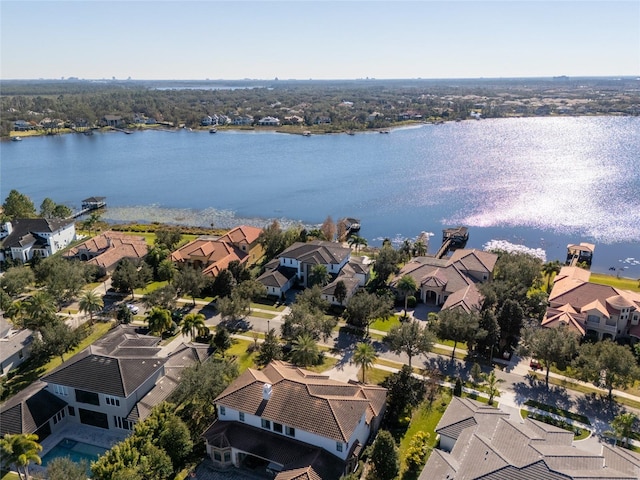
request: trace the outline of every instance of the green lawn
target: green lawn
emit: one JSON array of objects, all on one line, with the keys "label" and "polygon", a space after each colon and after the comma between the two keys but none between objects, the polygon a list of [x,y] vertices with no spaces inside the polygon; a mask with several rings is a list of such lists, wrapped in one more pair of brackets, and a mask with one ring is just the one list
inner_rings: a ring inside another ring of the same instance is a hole
[{"label": "green lawn", "polygon": [[[393,373],[386,370],[379,369],[374,367],[367,369],[366,374],[366,382],[368,383],[380,385],[383,381]],[[358,372],[358,378],[361,378],[361,371]]]},{"label": "green lawn", "polygon": [[286,307],[285,305],[279,304],[276,305],[274,302],[267,298],[261,299],[251,303],[251,308],[254,308],[279,312],[282,312]]},{"label": "green lawn", "polygon": [[394,315],[384,319],[378,319],[370,325],[370,329],[388,332],[393,326],[400,325],[399,317]]},{"label": "green lawn", "polygon": [[615,276],[597,273],[591,273],[590,282],[598,284],[607,285],[617,288],[635,291],[640,292],[640,282],[638,279],[622,278],[618,278]]},{"label": "green lawn", "polygon": [[525,405],[529,406],[552,413],[576,421],[578,421],[585,424],[590,425],[590,421],[586,416],[558,408],[554,406],[547,405],[530,399],[525,402]]},{"label": "green lawn", "polygon": [[249,312],[249,316],[266,319],[272,319],[276,317],[278,315],[265,312],[257,311],[252,309],[250,313]]},{"label": "green lawn", "polygon": [[246,350],[254,343],[252,341],[233,338],[233,345],[225,352],[225,356],[236,356],[238,368],[240,373],[244,372],[247,368],[254,367],[257,352],[250,353]]},{"label": "green lawn", "polygon": [[406,470],[404,459],[411,440],[414,435],[420,431],[427,432],[430,436],[428,445],[432,450],[436,444],[436,436],[435,429],[443,414],[451,400],[451,395],[448,389],[442,389],[441,392],[431,405],[428,401],[424,402],[413,412],[409,426],[405,433],[400,440],[398,447],[401,461],[401,471]]},{"label": "green lawn", "polygon": [[[550,424],[574,433],[573,441],[582,440],[588,437],[592,433],[587,429],[577,429],[571,425],[567,422],[559,422],[555,420],[549,416],[539,415],[533,416],[533,414],[525,409],[521,409],[520,412],[522,418],[526,418],[530,416],[534,419]],[[578,432],[576,435],[576,431]]]},{"label": "green lawn", "polygon": [[134,293],[138,295],[145,295],[150,293],[158,289],[167,285],[169,283],[166,281],[156,281],[158,282],[153,282],[149,283],[143,288],[139,288],[134,290]]}]

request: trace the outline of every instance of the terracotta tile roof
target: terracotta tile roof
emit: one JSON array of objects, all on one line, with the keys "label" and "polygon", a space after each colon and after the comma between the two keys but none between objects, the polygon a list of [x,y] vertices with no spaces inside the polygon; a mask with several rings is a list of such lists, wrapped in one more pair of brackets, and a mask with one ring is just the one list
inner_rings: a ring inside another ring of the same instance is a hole
[{"label": "terracotta tile roof", "polygon": [[542,321],[541,325],[545,327],[558,327],[565,324],[583,336],[586,332],[586,314],[571,312],[567,308],[561,309],[556,309],[548,308]]},{"label": "terracotta tile roof", "polygon": [[243,226],[236,227],[231,230],[224,235],[219,240],[223,242],[227,242],[233,244],[240,244],[241,242],[245,242],[249,244],[256,242],[263,229],[257,227],[242,225]]},{"label": "terracotta tile roof", "polygon": [[97,265],[108,270],[124,258],[137,259],[143,258],[148,252],[148,247],[144,237],[125,234],[120,232],[108,231],[94,237],[70,249],[62,254],[67,258],[79,258],[82,254],[93,256],[86,263]]},{"label": "terracotta tile roof", "polygon": [[[213,401],[217,404],[255,415],[302,430],[338,441],[348,442],[363,416],[368,420],[382,411],[386,398],[386,389],[375,386],[343,383],[332,380],[325,376],[294,367],[283,362],[274,361],[261,371],[248,369],[221,394]],[[265,383],[272,384],[272,393],[269,401],[263,401],[262,390]]]},{"label": "terracotta tile roof", "polygon": [[186,262],[188,263],[198,261],[203,262],[203,268],[202,273],[206,275],[215,276],[221,271],[227,268],[230,262],[236,260],[242,263],[246,262],[248,258],[248,253],[244,252],[233,245],[219,240],[201,238],[191,241],[171,254],[172,261],[177,262]]}]

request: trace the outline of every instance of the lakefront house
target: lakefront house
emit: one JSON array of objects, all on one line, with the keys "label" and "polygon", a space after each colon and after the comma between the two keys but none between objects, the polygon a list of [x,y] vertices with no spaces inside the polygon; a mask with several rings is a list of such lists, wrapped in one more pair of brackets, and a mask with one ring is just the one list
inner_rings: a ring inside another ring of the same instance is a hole
[{"label": "lakefront house", "polygon": [[76,239],[75,224],[73,220],[67,220],[36,218],[30,219],[18,219],[4,224],[0,229],[0,261],[7,259],[19,260],[23,263],[29,261],[35,256],[48,257],[65,248]]},{"label": "lakefront house", "polygon": [[222,468],[240,467],[245,464],[260,466],[277,479],[310,478],[324,480],[337,480],[342,474],[353,471],[357,466],[360,452],[378,429],[385,409],[386,389],[378,386],[335,381],[326,376],[302,369],[281,361],[273,361],[262,370],[248,369],[214,400],[219,417],[204,433],[207,454],[216,466]]}]

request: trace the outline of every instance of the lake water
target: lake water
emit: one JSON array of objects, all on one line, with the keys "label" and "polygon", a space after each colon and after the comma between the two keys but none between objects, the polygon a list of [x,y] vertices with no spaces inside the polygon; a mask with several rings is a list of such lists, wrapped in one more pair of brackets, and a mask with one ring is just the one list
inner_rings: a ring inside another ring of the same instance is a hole
[{"label": "lake water", "polygon": [[153,220],[224,227],[248,222],[262,227],[272,218],[318,225],[330,214],[335,220],[346,215],[362,219],[362,234],[372,244],[379,244],[383,238],[415,238],[421,231],[434,232],[429,251],[437,251],[443,227],[462,225],[470,227],[469,247],[481,248],[493,239],[545,250],[547,259],[565,259],[567,243],[591,242],[596,244],[593,270],[606,272],[613,268],[623,276],[640,278],[640,117],[551,117],[455,122],[393,130],[390,134],[373,133],[300,136],[263,132],[153,131],[30,138],[20,142],[1,143],[1,198],[14,188],[30,196],[37,207],[45,197],[77,208],[85,196],[106,196],[109,207],[103,218],[120,221]]}]

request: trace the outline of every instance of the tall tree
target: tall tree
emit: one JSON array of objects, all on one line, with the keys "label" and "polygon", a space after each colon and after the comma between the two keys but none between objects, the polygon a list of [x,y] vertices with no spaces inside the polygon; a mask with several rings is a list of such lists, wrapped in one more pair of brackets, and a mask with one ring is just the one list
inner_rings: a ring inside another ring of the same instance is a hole
[{"label": "tall tree", "polygon": [[147,313],[146,321],[147,321],[149,329],[151,333],[161,334],[165,331],[172,327],[172,323],[171,314],[168,310],[158,307],[153,307],[150,312]]},{"label": "tall tree", "polygon": [[523,356],[532,356],[542,363],[546,370],[545,381],[547,388],[549,384],[549,376],[550,368],[553,363],[557,363],[561,366],[572,359],[578,349],[579,337],[577,333],[565,326],[561,326],[557,328],[533,327],[524,327],[521,341],[519,354]]},{"label": "tall tree", "polygon": [[37,291],[30,297],[24,301],[26,315],[25,326],[32,329],[41,329],[43,326],[51,324],[56,321],[56,304],[54,298],[45,291]]},{"label": "tall tree", "polygon": [[0,451],[2,454],[2,461],[8,465],[15,464],[19,477],[28,480],[30,477],[28,468],[30,463],[35,463],[39,465],[42,463],[39,453],[42,449],[42,445],[38,444],[38,436],[34,434],[5,434],[0,441]]},{"label": "tall tree", "polygon": [[189,335],[192,340],[198,336],[203,336],[207,334],[209,330],[205,323],[205,315],[198,313],[189,313],[182,318],[181,325],[181,333],[184,335]]},{"label": "tall tree", "polygon": [[229,349],[233,344],[231,336],[228,329],[221,325],[216,328],[216,332],[214,336],[211,341],[212,346],[214,346],[218,352],[220,352],[224,356],[225,351]]},{"label": "tall tree", "polygon": [[514,348],[517,345],[524,319],[524,314],[519,302],[508,297],[503,303],[497,314],[497,319],[500,329],[501,334],[500,343],[503,348],[508,349]]},{"label": "tall tree", "polygon": [[555,275],[559,273],[561,268],[561,263],[557,260],[547,262],[543,265],[541,269],[542,273],[546,279],[546,286],[547,294],[551,289],[551,281]]},{"label": "tall tree", "polygon": [[344,281],[340,280],[339,279],[336,283],[334,291],[334,295],[336,299],[340,304],[342,306],[344,301],[346,298],[348,293]]},{"label": "tall tree", "polygon": [[386,319],[391,313],[393,302],[390,297],[360,290],[348,300],[344,315],[348,324],[358,328],[366,329],[366,333],[368,336],[370,325],[377,319],[381,318]]},{"label": "tall tree", "polygon": [[3,209],[3,215],[10,218],[12,220],[24,218],[32,218],[36,216],[36,210],[34,205],[30,198],[14,189],[12,189],[2,205]]},{"label": "tall tree", "polygon": [[320,352],[316,340],[311,335],[305,334],[301,334],[293,342],[291,352],[291,359],[294,364],[306,367],[317,363],[320,357]]},{"label": "tall tree", "polygon": [[250,303],[266,295],[266,287],[260,282],[254,279],[247,279],[238,284],[234,289],[232,295],[236,300],[247,305],[247,308],[250,314],[251,310]]},{"label": "tall tree", "polygon": [[353,362],[362,368],[362,382],[366,384],[366,369],[371,367],[374,363],[377,354],[373,346],[369,343],[365,342],[361,342],[356,345],[353,356]]},{"label": "tall tree", "polygon": [[192,297],[193,306],[197,305],[196,304],[195,298],[201,294],[206,282],[202,272],[193,268],[187,266],[184,268],[180,269],[174,279],[174,285],[180,296],[184,294],[188,295]]},{"label": "tall tree", "polygon": [[283,233],[279,223],[276,219],[271,224],[265,227],[259,235],[258,240],[264,250],[266,259],[269,260],[273,258],[280,253],[286,248]]},{"label": "tall tree", "polygon": [[479,323],[479,328],[475,340],[475,347],[478,354],[486,356],[489,361],[492,361],[494,350],[500,338],[500,328],[494,313],[491,309],[483,309],[480,313],[478,321]]},{"label": "tall tree", "polygon": [[70,327],[60,319],[43,326],[39,329],[40,335],[35,337],[32,343],[31,349],[34,356],[44,358],[49,358],[55,356],[59,356],[62,362],[64,362],[64,355],[78,345],[81,339],[81,331]]},{"label": "tall tree", "polygon": [[376,274],[375,280],[378,285],[385,285],[389,277],[399,271],[398,265],[401,260],[399,252],[389,245],[390,246],[383,246],[379,251],[376,257],[374,265],[374,270]]},{"label": "tall tree", "polygon": [[47,197],[42,202],[40,206],[40,216],[48,219],[53,218],[53,214],[56,204],[51,198]]},{"label": "tall tree", "polygon": [[169,251],[173,251],[180,242],[182,238],[182,235],[179,229],[175,227],[164,227],[156,230],[156,238],[154,241],[154,245],[158,246],[159,248],[168,250]]},{"label": "tall tree", "polygon": [[393,480],[399,474],[400,466],[398,452],[395,442],[391,433],[385,430],[380,430],[372,447],[371,460],[375,473],[375,478],[381,480]]},{"label": "tall tree", "polygon": [[470,341],[476,336],[479,327],[478,314],[474,312],[467,312],[460,308],[441,310],[438,314],[438,319],[434,326],[435,334],[441,339],[454,341],[454,345],[451,358],[455,359],[455,351],[458,342],[466,342]]},{"label": "tall tree", "polygon": [[573,366],[577,371],[580,379],[593,382],[597,385],[601,385],[608,390],[608,396],[610,403],[613,399],[612,392],[614,388],[625,388],[636,380],[640,376],[634,355],[627,346],[619,345],[609,340],[604,340],[593,344],[585,343],[580,346],[577,357],[573,360]]},{"label": "tall tree", "polygon": [[309,274],[308,283],[307,281],[309,287],[312,287],[316,285],[323,287],[329,282],[330,276],[325,265],[321,264],[313,266]]},{"label": "tall tree", "polygon": [[146,284],[146,279],[144,275],[134,262],[125,258],[118,263],[112,275],[112,286],[118,291],[129,293],[134,299],[134,290],[137,288],[143,288]]},{"label": "tall tree", "polygon": [[201,363],[197,363],[183,370],[179,385],[170,396],[170,400],[178,405],[180,416],[187,424],[194,437],[199,440],[199,435],[215,418],[215,408],[211,399],[216,398],[238,375],[237,363],[229,359],[224,359],[217,357],[212,357]]},{"label": "tall tree", "polygon": [[168,284],[150,292],[145,295],[142,300],[145,305],[149,308],[156,306],[169,310],[174,309],[177,303],[177,293],[175,287],[172,285]]},{"label": "tall tree", "polygon": [[619,441],[623,441],[623,446],[628,447],[630,435],[636,430],[635,428],[638,421],[637,414],[630,412],[618,414],[611,422],[611,426],[618,440]]},{"label": "tall tree", "polygon": [[266,333],[264,341],[261,345],[257,359],[257,363],[263,366],[268,364],[273,360],[280,360],[282,357],[282,347],[274,329],[272,328]]},{"label": "tall tree", "polygon": [[387,336],[386,340],[389,344],[392,351],[397,354],[404,353],[408,356],[410,368],[412,364],[412,358],[417,355],[427,353],[432,349],[435,342],[435,336],[430,330],[421,326],[418,321],[414,320],[392,327]]},{"label": "tall tree", "polygon": [[494,397],[499,394],[499,390],[498,385],[504,381],[504,380],[497,378],[493,370],[487,375],[485,375],[485,381],[487,389],[489,396],[488,401],[489,405],[493,405]]},{"label": "tall tree", "polygon": [[333,241],[335,237],[336,233],[336,225],[331,216],[328,216],[323,223],[320,228],[324,237],[328,241]]},{"label": "tall tree", "polygon": [[154,280],[159,280],[159,268],[163,261],[169,258],[170,252],[165,246],[161,244],[157,244],[149,248],[145,260],[150,266],[152,268],[153,276]]},{"label": "tall tree", "polygon": [[82,460],[78,462],[74,462],[68,457],[58,457],[51,460],[47,465],[47,478],[50,480],[87,480],[87,472],[88,464],[86,460]]},{"label": "tall tree", "polygon": [[34,272],[30,268],[20,265],[22,266],[17,266],[6,269],[6,270],[0,279],[0,287],[11,297],[15,297],[25,292],[29,286],[33,284],[35,280]]},{"label": "tall tree", "polygon": [[85,313],[89,313],[91,322],[93,320],[93,315],[98,312],[101,311],[104,306],[105,305],[101,297],[92,291],[85,291],[82,295],[79,301],[79,310]]},{"label": "tall tree", "polygon": [[398,282],[396,286],[397,290],[403,294],[404,300],[404,317],[407,317],[407,310],[408,296],[415,293],[417,289],[417,285],[415,280],[412,276],[407,274],[402,277]]}]

